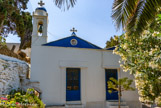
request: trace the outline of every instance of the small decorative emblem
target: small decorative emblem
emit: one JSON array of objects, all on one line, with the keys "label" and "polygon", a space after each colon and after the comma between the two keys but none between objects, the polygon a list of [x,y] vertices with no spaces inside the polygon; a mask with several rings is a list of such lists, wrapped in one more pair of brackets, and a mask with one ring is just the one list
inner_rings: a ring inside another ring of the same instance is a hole
[{"label": "small decorative emblem", "polygon": [[72,46],[73,45],[74,46],[78,44],[77,40],[76,39],[72,39],[70,42]]}]

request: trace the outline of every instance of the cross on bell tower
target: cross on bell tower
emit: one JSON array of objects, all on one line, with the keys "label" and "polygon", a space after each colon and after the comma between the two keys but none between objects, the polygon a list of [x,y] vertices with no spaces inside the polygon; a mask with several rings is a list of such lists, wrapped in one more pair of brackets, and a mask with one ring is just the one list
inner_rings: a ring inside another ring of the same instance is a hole
[{"label": "cross on bell tower", "polygon": [[41,2],[37,3],[41,6],[45,5],[45,2],[44,4],[42,0],[39,1]]},{"label": "cross on bell tower", "polygon": [[78,31],[73,27],[70,31],[72,32],[72,36],[76,36],[76,33],[74,33]]}]

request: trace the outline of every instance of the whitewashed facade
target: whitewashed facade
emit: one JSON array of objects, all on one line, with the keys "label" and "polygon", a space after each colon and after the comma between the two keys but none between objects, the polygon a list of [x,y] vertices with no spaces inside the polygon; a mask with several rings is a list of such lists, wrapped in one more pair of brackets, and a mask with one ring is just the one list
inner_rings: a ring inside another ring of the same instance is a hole
[{"label": "whitewashed facade", "polygon": [[[106,78],[106,74],[108,74],[108,70],[112,69],[116,71],[119,78],[127,77],[133,79],[133,76],[128,73],[123,72],[118,62],[120,58],[119,56],[113,54],[113,51],[111,50],[102,49],[76,36],[74,30],[72,36],[62,39],[53,42],[47,43],[47,25],[48,15],[46,10],[42,7],[36,9],[36,10],[33,14],[33,22],[34,24],[33,29],[31,55],[31,81],[36,81],[40,82],[40,88],[42,92],[41,97],[43,101],[46,105],[64,105],[65,107],[69,107],[73,104],[88,108],[115,108],[110,106],[108,102],[113,101],[106,98],[107,91],[106,87],[107,85]],[[80,74],[78,79],[80,80],[75,81],[80,83],[75,85],[80,85],[73,88],[79,90],[79,95],[80,95],[79,99],[72,100],[68,101],[68,97],[74,99],[72,95],[68,94],[68,89],[73,86],[73,85],[69,86],[68,79],[67,73],[68,69],[78,69]],[[124,104],[124,108],[135,108],[141,108],[137,91],[127,91],[123,92],[122,101],[126,102],[126,107]],[[41,36],[38,35],[38,31],[39,21],[43,26],[43,31]],[[72,39],[76,40],[75,43],[72,44]],[[93,46],[90,48],[87,46]],[[134,83],[133,86],[134,88]]]}]

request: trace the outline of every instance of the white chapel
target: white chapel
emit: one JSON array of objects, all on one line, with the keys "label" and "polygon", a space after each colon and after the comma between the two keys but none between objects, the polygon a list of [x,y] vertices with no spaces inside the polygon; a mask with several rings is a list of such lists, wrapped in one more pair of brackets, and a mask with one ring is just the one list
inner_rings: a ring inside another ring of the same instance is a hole
[{"label": "white chapel", "polygon": [[[111,95],[108,91],[108,87],[107,82],[111,76],[117,79],[121,78],[126,77],[133,79],[133,76],[128,73],[123,72],[118,62],[120,58],[118,55],[113,54],[113,49],[115,48],[104,49],[89,42],[76,35],[77,30],[75,28],[71,29],[72,34],[71,35],[58,40],[53,41],[48,43],[47,41],[48,35],[47,37],[48,23],[48,14],[46,9],[42,5],[44,4],[40,3],[40,7],[36,8],[36,9],[33,13],[33,31],[32,36],[31,59],[31,75],[30,81],[39,81],[39,87],[41,91],[41,98],[44,103],[48,106],[62,106],[68,108],[119,108],[114,104],[117,104],[118,96],[117,92],[111,93]],[[125,91],[122,95],[122,108],[141,108],[141,104],[139,101],[139,97],[137,91]],[[133,83],[133,88],[135,85]]]}]

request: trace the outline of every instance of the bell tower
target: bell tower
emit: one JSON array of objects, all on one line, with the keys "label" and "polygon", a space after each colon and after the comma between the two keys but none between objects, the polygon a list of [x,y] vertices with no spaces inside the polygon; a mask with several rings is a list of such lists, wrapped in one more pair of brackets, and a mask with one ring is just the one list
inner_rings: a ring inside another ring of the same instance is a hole
[{"label": "bell tower", "polygon": [[43,44],[47,43],[47,37],[48,21],[48,15],[47,10],[42,6],[46,4],[42,2],[42,0],[37,4],[41,5],[33,12],[33,26],[32,41],[32,47],[33,45],[35,46],[39,46]]}]

